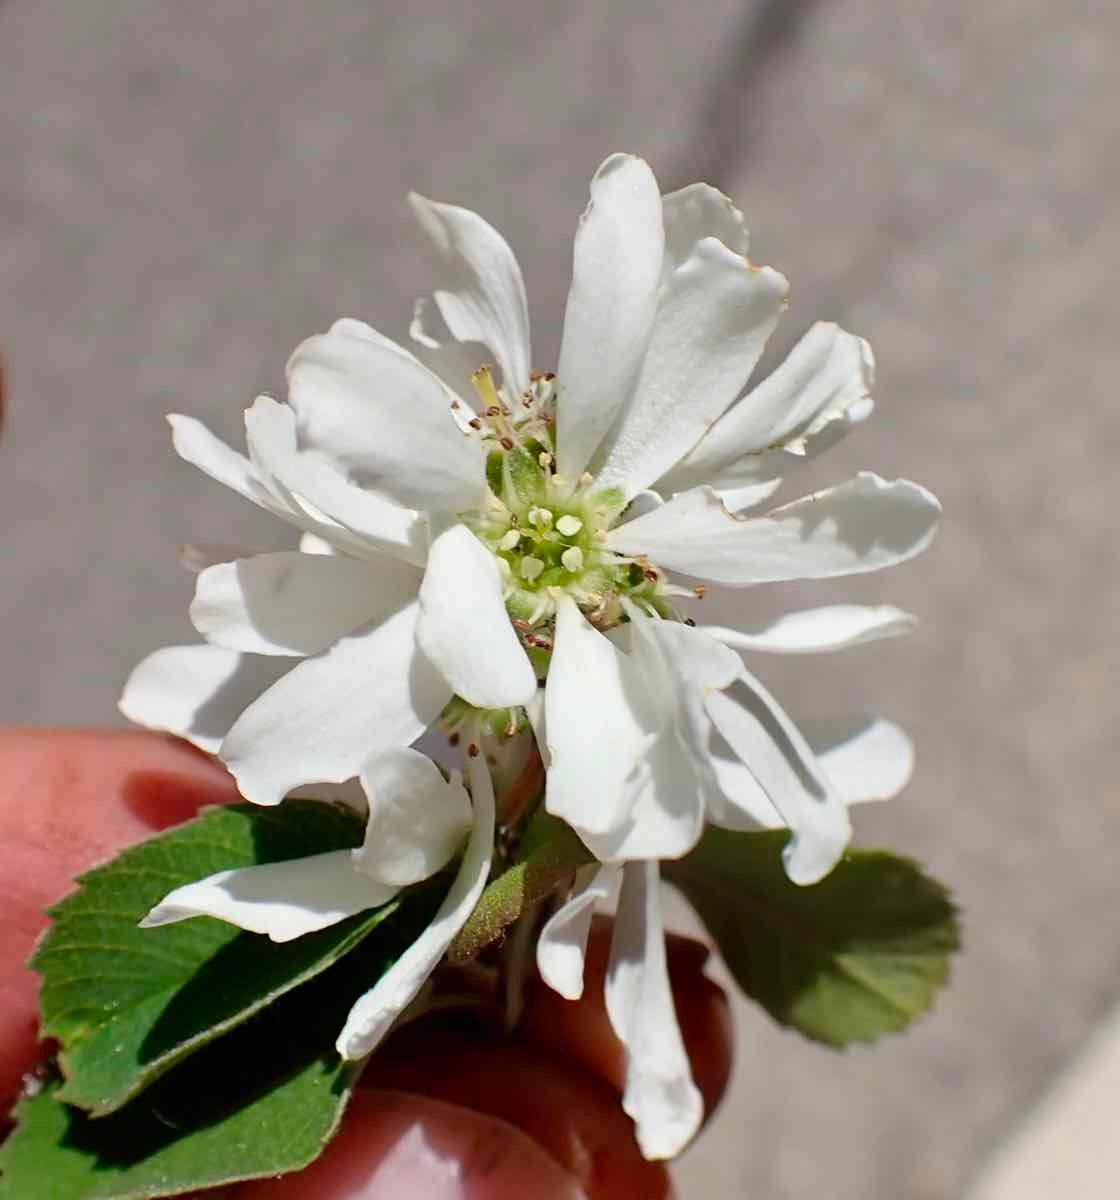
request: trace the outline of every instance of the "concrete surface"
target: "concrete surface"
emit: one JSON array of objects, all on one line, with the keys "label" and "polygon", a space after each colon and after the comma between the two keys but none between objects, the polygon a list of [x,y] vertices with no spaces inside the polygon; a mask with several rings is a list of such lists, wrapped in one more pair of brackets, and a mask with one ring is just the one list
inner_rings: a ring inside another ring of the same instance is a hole
[{"label": "concrete surface", "polygon": [[968,1200],[1051,1200],[1056,1196],[1072,1196],[1080,1200],[1114,1200],[1120,1175],[1120,1147],[1115,1136],[1116,1104],[1120,1089],[1120,1012],[1116,1013],[1096,1034],[1046,1098],[1030,1114],[1012,1139],[999,1151],[968,1195]]},{"label": "concrete surface", "polygon": [[175,567],[173,546],[189,539],[277,545],[281,530],[172,458],[161,413],[181,408],[233,437],[245,403],[278,380],[287,353],[301,337],[346,313],[399,333],[426,276],[400,201],[409,187],[480,209],[510,237],[528,276],[541,367],[554,355],[574,225],[592,168],[612,148],[645,153],[668,187],[702,176],[733,194],[753,218],[755,258],[783,268],[795,287],[781,347],[817,317],[836,318],[873,341],[881,368],[877,419],[820,469],[832,481],[861,466],[916,478],[940,493],[948,514],[943,538],[924,560],[855,586],[789,589],[800,598],[878,597],[918,610],[925,625],[911,641],[765,673],[795,713],[870,706],[903,721],[919,742],[920,772],[903,799],[862,819],[861,836],[917,854],[954,886],[965,909],[968,948],[949,994],[910,1038],[834,1056],[780,1032],[741,1004],[739,1068],[729,1103],[677,1171],[684,1196],[778,1200],[953,1200],[1120,992],[1115,725],[1120,577],[1113,513],[1116,505],[1120,125],[1115,121],[1120,9],[1099,1],[791,0],[577,3],[203,3],[0,0],[0,343],[8,365],[11,416],[0,458],[2,719],[51,723],[114,721],[114,698],[130,664],[154,647],[185,636],[189,582]]}]

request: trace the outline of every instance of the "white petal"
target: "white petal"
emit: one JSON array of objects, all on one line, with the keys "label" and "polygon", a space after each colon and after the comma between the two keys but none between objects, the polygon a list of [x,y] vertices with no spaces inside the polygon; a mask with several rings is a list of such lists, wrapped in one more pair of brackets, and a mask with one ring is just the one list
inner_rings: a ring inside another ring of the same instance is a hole
[{"label": "white petal", "polygon": [[246,798],[259,804],[277,804],[291,788],[313,781],[340,782],[358,774],[367,757],[384,750],[412,743],[436,717],[450,697],[450,689],[414,641],[419,606],[415,601],[382,623],[339,640],[328,652],[301,662],[246,710],[223,741],[220,753]]},{"label": "white petal", "polygon": [[160,926],[199,916],[208,916],[269,937],[273,942],[286,942],[327,927],[357,913],[387,903],[399,889],[372,880],[353,867],[352,851],[342,850],[287,861],[219,872],[205,879],[173,890],[139,923],[144,928]]},{"label": "white petal", "polygon": [[301,535],[298,548],[302,554],[330,555],[336,553],[335,547],[329,542],[315,533],[306,532]]},{"label": "white petal", "polygon": [[727,196],[703,182],[690,185],[662,197],[665,244],[664,280],[687,259],[701,239],[711,237],[717,239],[736,255],[745,258],[749,250],[749,233],[742,213]]},{"label": "white petal", "polygon": [[212,478],[257,504],[275,512],[283,511],[263,484],[255,467],[250,460],[225,444],[196,419],[178,414],[169,414],[167,419],[172,429],[173,446],[181,458],[197,467]]},{"label": "white petal", "polygon": [[[794,834],[784,851],[786,871],[793,883],[810,884],[824,877],[839,860],[852,834],[846,806],[816,762],[815,756],[798,729],[757,679],[744,670],[740,681],[727,691],[710,694],[705,703],[709,714],[733,755],[745,766]],[[752,791],[743,796],[732,790],[733,776],[721,775],[727,800],[747,818],[747,825],[735,824],[731,809],[719,814],[708,808],[712,821],[734,828],[748,827],[758,816]]]},{"label": "white petal", "polygon": [[712,237],[700,241],[687,259],[670,277],[663,290],[648,349],[635,390],[597,481],[603,487],[622,486],[627,497],[653,484],[697,443],[746,385],[787,302],[788,284],[783,276],[769,268],[756,268]]},{"label": "white petal", "polygon": [[503,380],[512,399],[528,387],[531,361],[529,315],[523,280],[515,255],[500,234],[482,218],[468,209],[432,201],[412,192],[408,199],[418,222],[427,235],[443,276],[433,296],[444,320],[457,340],[480,342],[489,347],[502,370]]},{"label": "white petal", "polygon": [[269,655],[314,655],[369,621],[383,619],[416,596],[421,577],[417,567],[387,559],[377,564],[337,555],[276,552],[209,567],[199,577],[189,615],[196,629],[212,643],[247,652]]},{"label": "white petal", "polygon": [[645,555],[660,565],[726,585],[739,586],[772,581],[831,577],[875,571],[907,560],[926,549],[935,535],[941,509],[934,495],[918,485],[904,480],[889,482],[866,471],[843,485],[821,491],[775,510],[763,517],[739,519],[731,515],[710,488],[698,488],[679,494],[661,508],[611,530],[606,543],[613,551]]},{"label": "white petal", "polygon": [[389,885],[404,886],[425,880],[443,868],[460,848],[472,825],[470,800],[457,771],[447,781],[434,762],[419,752],[406,748],[396,748],[367,760],[360,776],[369,804],[369,816],[363,848],[353,852],[357,868],[373,879]]},{"label": "white petal", "polygon": [[524,707],[543,766],[547,772],[551,763],[547,742],[546,720],[545,713],[546,690],[542,686]]},{"label": "white petal", "polygon": [[424,579],[419,593],[421,614],[417,634],[420,646],[442,672],[454,692],[478,708],[502,708],[526,704],[538,690],[535,672],[505,609],[502,580],[496,559],[464,525],[455,525],[439,536],[431,547]]},{"label": "white petal", "polygon": [[851,604],[838,604],[784,614],[771,624],[754,632],[714,626],[701,627],[704,633],[737,650],[797,654],[814,653],[844,649],[872,641],[899,636],[912,632],[917,627],[917,617],[892,606],[871,607]]},{"label": "white petal", "polygon": [[571,894],[546,923],[539,934],[536,961],[542,980],[555,991],[568,1000],[579,1000],[583,993],[586,950],[592,920],[597,904],[607,902],[617,884],[621,868],[596,864],[583,868],[579,871]]},{"label": "white petal", "polygon": [[182,737],[206,752],[215,754],[227,732],[244,710],[290,668],[288,661],[241,654],[219,646],[187,645],[159,649],[140,662],[130,675],[118,705],[125,718],[145,727]]},{"label": "white petal", "polygon": [[362,557],[372,551],[422,564],[426,551],[426,533],[417,513],[355,486],[321,457],[299,451],[295,413],[291,408],[263,395],[245,413],[247,439],[252,459],[287,508],[287,518],[302,528]]},{"label": "white petal", "polygon": [[494,356],[487,346],[475,341],[458,341],[446,328],[434,304],[425,296],[415,301],[409,332],[416,358],[440,378],[456,394],[460,407],[455,411],[460,417],[460,427],[476,414],[470,402],[475,396],[472,376],[482,366],[492,361]]},{"label": "white petal", "polygon": [[192,574],[198,574],[212,566],[250,557],[259,552],[252,548],[233,544],[211,543],[187,543],[179,546],[178,551],[179,565]]},{"label": "white petal", "polygon": [[681,491],[705,482],[719,491],[784,474],[812,454],[835,443],[853,425],[867,418],[873,409],[874,362],[868,343],[830,323],[818,323],[800,340],[783,363],[722,416],[664,481],[666,491]]},{"label": "white petal", "polygon": [[336,325],[329,333],[308,338],[296,349],[288,364],[289,402],[297,417],[300,449],[322,453],[346,478],[404,508],[451,514],[476,504],[484,483],[484,455],[479,437],[464,433],[452,414],[453,393],[431,372],[401,347]]},{"label": "white petal", "polygon": [[412,1002],[477,904],[489,874],[495,822],[494,794],[482,755],[468,761],[474,816],[474,826],[455,880],[431,923],[372,989],[356,1002],[336,1043],[338,1053],[345,1059],[359,1059],[372,1052],[399,1014]]},{"label": "white petal", "polygon": [[591,200],[582,217],[575,241],[572,282],[567,302],[557,376],[559,391],[557,415],[557,467],[563,477],[573,482],[581,474],[629,398],[637,379],[653,325],[663,254],[664,236],[660,197],[652,170],[639,158],[616,153],[602,164],[591,182]]},{"label": "white petal", "polygon": [[667,967],[664,933],[660,909],[658,863],[629,863],[624,870],[606,984],[606,1006],[613,1029],[626,1048],[627,1066],[623,1108],[635,1123],[637,1140],[645,1158],[653,1160],[673,1158],[690,1142],[703,1120],[703,1098],[694,1083],[676,1015]]},{"label": "white petal", "polygon": [[[658,687],[672,711],[671,724],[676,740],[675,754],[678,760],[687,761],[693,774],[685,790],[703,804],[710,796],[720,791],[712,770],[709,744],[714,728],[704,706],[707,695],[732,685],[742,672],[742,664],[735,652],[702,631],[675,621],[652,619],[634,611],[634,606],[629,605],[632,657],[644,674],[648,688]],[[676,853],[685,853],[700,836],[701,815],[698,810],[691,843]],[[664,851],[656,857],[677,857]]]},{"label": "white petal", "polygon": [[914,765],[914,750],[910,739],[898,726],[881,718],[857,717],[798,722],[800,729],[816,755],[819,767],[848,805],[888,799],[900,792],[910,780]]},{"label": "white petal", "polygon": [[[761,482],[727,487],[713,488],[723,504],[731,513],[738,514],[767,502],[781,486],[783,481],[780,476]],[[670,485],[666,485],[664,481],[658,486],[665,486],[667,491],[676,490]]]},{"label": "white petal", "polygon": [[549,759],[546,798],[547,811],[568,821],[595,853],[599,838],[611,840],[628,826],[632,800],[630,778],[637,773],[656,734],[646,710],[635,705],[641,702],[640,689],[630,678],[631,671],[625,657],[583,617],[571,597],[561,596],[557,602],[555,641],[545,691],[545,718]]}]

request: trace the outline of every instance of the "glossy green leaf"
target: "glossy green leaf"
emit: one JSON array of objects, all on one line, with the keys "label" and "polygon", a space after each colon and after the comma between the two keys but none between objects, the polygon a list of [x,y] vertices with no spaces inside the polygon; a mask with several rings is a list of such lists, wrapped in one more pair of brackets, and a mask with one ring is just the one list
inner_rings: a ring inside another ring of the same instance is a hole
[{"label": "glossy green leaf", "polygon": [[57,1084],[20,1103],[16,1110],[16,1129],[0,1149],[0,1200],[133,1200],[182,1194],[241,1180],[296,1171],[316,1159],[336,1129],[359,1069],[339,1059],[332,1046],[353,1001],[379,978],[431,916],[440,891],[431,888],[410,894],[393,922],[387,921],[354,952],[309,983],[289,992],[227,1035],[205,1046],[115,1113],[96,1119],[60,1101]]},{"label": "glossy green leaf", "polygon": [[81,877],[79,889],[51,910],[54,923],[31,963],[43,978],[40,1002],[44,1034],[59,1040],[64,1081],[59,1097],[101,1116],[118,1108],[178,1062],[346,955],[399,907],[396,901],[295,941],[279,945],[216,920],[204,917],[156,929],[138,929],[138,921],[173,888],[228,868],[278,861],[359,845],[364,830],[359,816],[341,806],[289,801],[274,809],[243,805],[210,810],[194,820],[122,853],[117,859]]}]

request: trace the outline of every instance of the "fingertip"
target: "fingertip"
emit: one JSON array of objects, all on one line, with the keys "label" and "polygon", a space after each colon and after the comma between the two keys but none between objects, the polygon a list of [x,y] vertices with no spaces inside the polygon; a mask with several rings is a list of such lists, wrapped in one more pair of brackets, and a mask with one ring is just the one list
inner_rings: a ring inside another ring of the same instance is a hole
[{"label": "fingertip", "polygon": [[508,1123],[455,1104],[396,1091],[360,1089],[353,1097],[342,1130],[320,1159],[303,1171],[274,1180],[255,1181],[237,1188],[237,1200],[407,1200],[509,1200],[513,1197],[531,1197],[535,1200],[589,1200],[585,1192],[535,1141]]},{"label": "fingertip", "polygon": [[0,729],[0,899],[4,907],[0,930],[0,1103],[17,1091],[21,1077],[40,1056],[35,1041],[38,980],[24,965],[46,923],[45,909],[72,889],[74,877],[164,827],[193,816],[200,807],[236,799],[235,785],[223,769],[188,745],[166,736],[134,731],[11,730]]}]

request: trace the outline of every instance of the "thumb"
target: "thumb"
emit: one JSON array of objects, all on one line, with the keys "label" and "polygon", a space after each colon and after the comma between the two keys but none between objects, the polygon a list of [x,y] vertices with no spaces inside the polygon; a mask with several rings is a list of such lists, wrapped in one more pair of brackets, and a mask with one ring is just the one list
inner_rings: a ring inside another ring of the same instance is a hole
[{"label": "thumb", "polygon": [[0,931],[0,1109],[5,1108],[38,1057],[35,1039],[38,978],[24,966],[47,922],[44,909],[73,889],[73,877],[160,829],[193,816],[200,806],[236,800],[236,790],[228,774],[183,742],[140,732],[0,730],[0,902],[4,907]]}]

